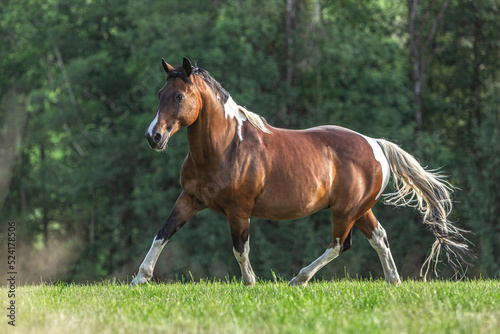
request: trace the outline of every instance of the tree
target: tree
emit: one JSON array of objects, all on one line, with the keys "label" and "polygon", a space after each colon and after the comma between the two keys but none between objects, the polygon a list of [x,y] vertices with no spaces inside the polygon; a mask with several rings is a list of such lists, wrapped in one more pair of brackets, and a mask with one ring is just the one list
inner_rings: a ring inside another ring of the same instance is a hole
[{"label": "tree", "polygon": [[425,70],[435,53],[438,45],[435,41],[435,34],[440,24],[443,19],[447,8],[449,4],[449,0],[444,0],[436,14],[431,13],[436,10],[434,1],[430,0],[427,3],[424,10],[419,12],[418,0],[408,0],[408,17],[410,48],[410,59],[412,66],[411,74],[413,85],[413,92],[415,107],[415,130],[417,135],[421,132],[423,123],[422,119],[423,115],[422,96]]}]

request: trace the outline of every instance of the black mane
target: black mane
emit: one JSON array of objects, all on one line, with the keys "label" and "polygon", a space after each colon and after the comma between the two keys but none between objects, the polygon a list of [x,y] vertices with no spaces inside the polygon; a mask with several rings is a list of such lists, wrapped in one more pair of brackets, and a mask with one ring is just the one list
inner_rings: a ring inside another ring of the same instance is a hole
[{"label": "black mane", "polygon": [[[221,84],[210,75],[209,72],[201,68],[193,67],[192,74],[195,74],[202,78],[205,82],[214,92],[221,99],[223,104],[225,104],[231,95],[221,86]],[[167,77],[167,82],[171,78],[178,78],[182,79],[185,83],[192,84],[191,76],[188,77],[180,65],[173,70],[169,71]]]}]

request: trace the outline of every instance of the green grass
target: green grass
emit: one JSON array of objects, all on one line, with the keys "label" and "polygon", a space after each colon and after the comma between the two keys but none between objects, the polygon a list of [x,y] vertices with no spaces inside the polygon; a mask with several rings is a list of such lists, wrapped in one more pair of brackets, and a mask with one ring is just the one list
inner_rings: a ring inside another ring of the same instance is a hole
[{"label": "green grass", "polygon": [[[108,283],[83,285],[69,284],[18,286],[16,296],[17,310],[15,333],[237,333],[500,333],[500,280],[486,280],[455,282],[437,281],[426,283],[418,281],[404,281],[400,287],[389,286],[383,281],[338,280],[313,282],[304,288],[291,288],[284,282],[260,282],[253,288],[244,287],[237,282],[211,282],[156,284],[131,288],[127,285]],[[2,316],[1,333],[13,333],[12,328],[6,325],[6,317]],[[2,297],[7,295],[7,289],[3,286],[0,290]]]}]

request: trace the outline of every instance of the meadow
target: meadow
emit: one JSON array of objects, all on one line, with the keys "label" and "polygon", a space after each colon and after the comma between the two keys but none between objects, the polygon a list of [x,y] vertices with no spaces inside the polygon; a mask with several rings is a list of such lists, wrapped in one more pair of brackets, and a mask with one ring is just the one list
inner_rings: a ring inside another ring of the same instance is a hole
[{"label": "meadow", "polygon": [[[205,281],[150,284],[146,286],[130,287],[127,283],[107,282],[83,285],[62,283],[19,286],[16,291],[16,333],[325,333],[329,332],[342,333],[500,333],[500,280],[437,281],[428,282],[405,280],[400,287],[389,286],[383,280],[352,280],[314,281],[304,288],[291,288],[282,280],[258,282],[255,287],[243,287],[237,279],[227,281]],[[6,318],[2,316],[1,333],[13,333],[15,329],[8,325]],[[7,289],[3,286],[0,290],[2,296],[7,296]]]}]

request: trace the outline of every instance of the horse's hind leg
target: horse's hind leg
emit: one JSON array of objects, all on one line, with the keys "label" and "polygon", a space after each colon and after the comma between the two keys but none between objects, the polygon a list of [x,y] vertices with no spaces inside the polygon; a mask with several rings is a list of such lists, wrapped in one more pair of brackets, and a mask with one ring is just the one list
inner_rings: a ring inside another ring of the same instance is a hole
[{"label": "horse's hind leg", "polygon": [[377,252],[379,256],[383,269],[386,281],[398,285],[401,283],[399,275],[390,250],[385,230],[380,223],[379,223],[371,210],[370,210],[356,221],[356,225],[363,234],[368,238],[371,245]]},{"label": "horse's hind leg", "polygon": [[[349,223],[344,220],[346,219],[336,219],[334,214],[332,215],[333,225],[332,232],[334,241],[332,242],[323,255],[322,255],[308,266],[301,269],[298,275],[292,279],[289,283],[290,286],[299,285],[306,286],[308,281],[314,276],[314,274],[350,247],[352,242],[350,238],[350,232],[354,222]],[[344,242],[346,246],[344,250]]]}]

